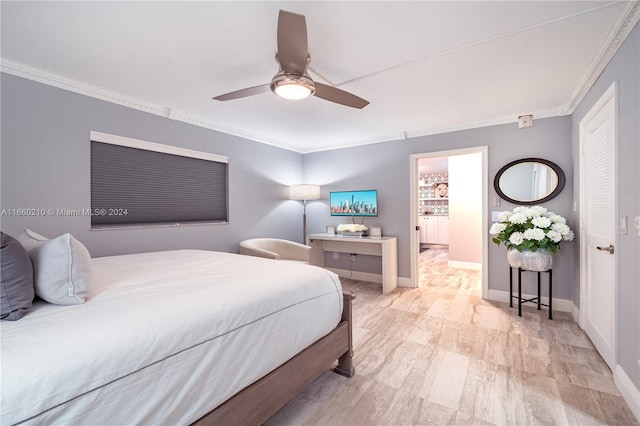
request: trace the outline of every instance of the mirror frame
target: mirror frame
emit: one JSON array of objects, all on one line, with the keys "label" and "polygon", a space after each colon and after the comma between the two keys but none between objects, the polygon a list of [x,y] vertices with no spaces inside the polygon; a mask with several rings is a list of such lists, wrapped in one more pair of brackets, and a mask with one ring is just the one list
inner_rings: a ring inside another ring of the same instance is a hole
[{"label": "mirror frame", "polygon": [[[565,186],[566,178],[562,169],[556,164],[548,160],[537,158],[525,158],[511,162],[502,167],[497,173],[494,179],[494,188],[499,196],[506,201],[519,205],[534,205],[548,201],[558,196]],[[551,168],[558,175],[558,183],[555,189],[548,195],[542,198],[530,201],[515,200],[504,194],[499,185],[500,179],[505,172],[513,166],[523,163],[528,163],[530,162],[541,163]]]}]

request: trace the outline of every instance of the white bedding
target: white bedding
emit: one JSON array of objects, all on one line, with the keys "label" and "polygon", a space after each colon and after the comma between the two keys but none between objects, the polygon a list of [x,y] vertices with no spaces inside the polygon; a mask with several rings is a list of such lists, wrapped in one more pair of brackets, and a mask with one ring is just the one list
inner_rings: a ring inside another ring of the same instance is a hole
[{"label": "white bedding", "polygon": [[238,391],[257,380],[330,331],[339,323],[342,309],[342,291],[338,276],[329,271],[313,266],[226,253],[192,250],[180,250],[93,259],[93,278],[87,303],[73,306],[59,306],[37,302],[34,310],[18,321],[1,323],[1,424],[189,424],[219,405]]}]

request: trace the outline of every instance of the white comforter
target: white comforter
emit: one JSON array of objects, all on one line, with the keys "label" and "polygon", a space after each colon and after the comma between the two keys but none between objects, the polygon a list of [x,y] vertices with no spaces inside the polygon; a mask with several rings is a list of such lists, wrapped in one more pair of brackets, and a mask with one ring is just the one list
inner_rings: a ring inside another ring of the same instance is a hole
[{"label": "white comforter", "polygon": [[34,310],[17,322],[3,321],[1,327],[1,424],[33,423],[102,424],[189,424],[332,330],[339,322],[342,309],[342,291],[338,277],[330,271],[312,266],[219,252],[180,250],[93,259],[93,278],[88,303],[72,306],[57,306],[38,302]]}]

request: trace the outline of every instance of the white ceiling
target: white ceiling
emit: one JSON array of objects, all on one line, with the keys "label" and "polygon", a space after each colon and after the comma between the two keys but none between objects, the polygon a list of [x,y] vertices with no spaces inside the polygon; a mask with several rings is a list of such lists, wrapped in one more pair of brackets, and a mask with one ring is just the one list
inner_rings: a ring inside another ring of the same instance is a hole
[{"label": "white ceiling", "polygon": [[427,158],[421,158],[418,163],[419,169],[419,174],[421,175],[429,173],[444,173],[448,172],[448,157],[431,157]]},{"label": "white ceiling", "polygon": [[[1,2],[2,70],[135,108],[301,152],[309,152],[515,121],[519,115],[532,114],[537,118],[570,114],[617,47],[638,18],[638,2],[571,1],[369,2],[238,2]],[[213,96],[269,82],[278,69],[275,59],[278,9],[306,15],[312,78],[366,98],[371,103],[361,111],[314,98],[288,102],[270,93],[227,102],[212,101]]]}]

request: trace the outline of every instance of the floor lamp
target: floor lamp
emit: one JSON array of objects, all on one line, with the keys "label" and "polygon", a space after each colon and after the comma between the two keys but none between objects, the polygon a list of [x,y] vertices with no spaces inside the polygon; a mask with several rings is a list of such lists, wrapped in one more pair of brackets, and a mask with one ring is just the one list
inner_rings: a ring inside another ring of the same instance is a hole
[{"label": "floor lamp", "polygon": [[289,187],[289,199],[294,200],[301,200],[304,202],[303,213],[303,244],[306,244],[306,204],[307,200],[316,200],[320,199],[320,185],[310,185],[302,184],[300,185],[293,185]]}]

